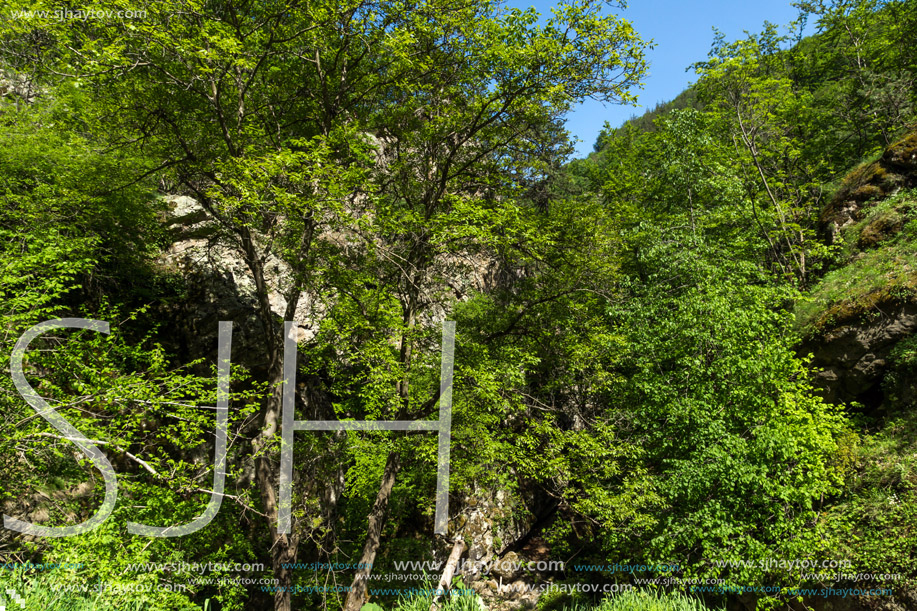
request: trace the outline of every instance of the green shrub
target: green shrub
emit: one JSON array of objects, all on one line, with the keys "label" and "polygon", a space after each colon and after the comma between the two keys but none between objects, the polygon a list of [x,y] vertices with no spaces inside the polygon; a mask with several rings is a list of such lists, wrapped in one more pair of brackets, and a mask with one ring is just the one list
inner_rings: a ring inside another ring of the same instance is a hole
[{"label": "green shrub", "polygon": [[[179,593],[157,590],[151,582],[145,583],[138,582],[121,584],[123,588],[116,588],[103,592],[98,583],[73,581],[66,583],[47,574],[24,575],[20,572],[4,572],[0,573],[0,606],[5,604],[7,609],[13,610],[18,609],[50,611],[199,611],[199,607],[189,602],[186,596]],[[152,591],[132,591],[149,584]],[[20,606],[17,596],[21,599],[25,607]]]}]

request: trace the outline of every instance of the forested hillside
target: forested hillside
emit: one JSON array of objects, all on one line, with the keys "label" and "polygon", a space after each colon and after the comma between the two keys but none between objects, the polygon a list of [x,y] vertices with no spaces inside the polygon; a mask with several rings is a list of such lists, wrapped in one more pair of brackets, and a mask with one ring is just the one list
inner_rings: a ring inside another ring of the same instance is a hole
[{"label": "forested hillside", "polygon": [[489,0],[386,2],[151,0],[134,5],[111,0],[70,7],[13,0],[0,9],[0,316],[3,324],[0,408],[0,609],[450,610],[509,609],[894,611],[917,608],[917,58],[917,3],[894,0],[823,0],[799,3],[800,21],[730,41],[718,35],[707,58],[695,58],[696,83],[675,100],[617,128],[606,124],[590,157],[575,160],[563,117],[582,99],[632,103],[646,74],[646,40],[600,0],[570,0],[546,17]]}]

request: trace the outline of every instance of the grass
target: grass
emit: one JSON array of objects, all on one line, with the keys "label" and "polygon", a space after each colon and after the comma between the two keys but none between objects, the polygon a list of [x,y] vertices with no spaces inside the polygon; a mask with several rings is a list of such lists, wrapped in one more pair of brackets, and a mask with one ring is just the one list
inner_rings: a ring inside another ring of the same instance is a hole
[{"label": "grass", "polygon": [[[437,603],[438,611],[487,611],[479,595],[471,595],[463,594],[455,596],[442,596]],[[400,596],[392,611],[429,611],[433,598],[432,594],[409,596]],[[369,603],[362,606],[361,611],[386,611],[387,608],[374,603]],[[420,589],[427,591],[432,591],[436,589],[436,583],[428,581]],[[461,579],[454,579],[453,587],[466,589]]]},{"label": "grass", "polygon": [[912,405],[894,411],[878,432],[863,436],[854,471],[848,479],[845,492],[822,513],[819,522],[822,546],[836,558],[847,558],[853,561],[852,571],[897,575],[901,577],[871,581],[872,587],[892,587],[897,593],[917,588],[917,415]]},{"label": "grass", "polygon": [[605,599],[598,606],[589,606],[582,603],[564,607],[564,611],[714,611],[698,598],[679,593],[652,593],[641,590],[632,590]]},{"label": "grass", "polygon": [[[538,606],[542,611],[553,609],[560,611],[722,611],[725,607],[714,609],[706,606],[699,598],[680,593],[651,592],[639,590],[632,590],[606,598],[597,605],[580,601],[570,602],[570,597],[562,595],[558,597],[547,594],[543,595]],[[441,611],[483,611],[488,609],[478,596],[464,596],[443,597],[438,606]],[[401,597],[391,611],[429,611],[432,597],[426,596]],[[381,606],[371,603],[363,606],[362,611],[387,611]]]},{"label": "grass", "polygon": [[[60,588],[54,588],[49,578],[44,575],[33,575],[23,576],[19,571],[2,571],[0,575],[0,606],[6,605],[7,611],[27,610],[60,611],[200,611],[200,607],[190,606],[185,599],[183,607],[177,598],[155,592],[115,592],[107,591],[100,594],[95,583],[69,583],[74,591],[60,591]],[[21,598],[23,604],[18,604],[17,596]],[[204,611],[208,610],[209,604],[205,603]],[[8,593],[15,590],[15,595]]]}]

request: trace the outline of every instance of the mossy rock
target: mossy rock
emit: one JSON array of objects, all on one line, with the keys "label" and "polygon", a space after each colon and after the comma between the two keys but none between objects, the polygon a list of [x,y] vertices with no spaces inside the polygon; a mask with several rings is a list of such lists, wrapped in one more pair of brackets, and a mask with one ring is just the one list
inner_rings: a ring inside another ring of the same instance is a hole
[{"label": "mossy rock", "polygon": [[858,202],[864,202],[876,198],[885,194],[884,190],[878,186],[871,184],[859,186],[851,195],[852,199]]},{"label": "mossy rock", "polygon": [[823,333],[829,330],[849,324],[858,324],[862,322],[863,315],[869,312],[881,311],[883,307],[888,308],[896,305],[902,300],[897,296],[890,295],[888,289],[884,288],[871,291],[853,298],[834,303],[825,310],[813,323],[814,330]]},{"label": "mossy rock", "polygon": [[874,247],[881,242],[893,236],[899,232],[904,224],[904,217],[891,211],[890,213],[880,215],[876,218],[869,221],[860,233],[857,242],[857,246],[862,249]]},{"label": "mossy rock", "polygon": [[880,200],[896,193],[899,189],[917,186],[917,130],[888,147],[877,160],[860,164],[844,177],[838,189],[822,211],[819,217],[821,235],[829,244],[834,242],[838,231],[865,217],[864,206],[869,202]]},{"label": "mossy rock", "polygon": [[917,132],[913,132],[891,145],[885,152],[882,157],[882,162],[886,165],[909,172],[917,172]]},{"label": "mossy rock", "polygon": [[826,206],[825,211],[829,212],[840,204],[846,202],[854,202],[861,203],[884,196],[898,185],[901,177],[888,171],[883,165],[881,160],[865,163],[855,168],[844,177],[838,190],[834,195],[830,203]]}]

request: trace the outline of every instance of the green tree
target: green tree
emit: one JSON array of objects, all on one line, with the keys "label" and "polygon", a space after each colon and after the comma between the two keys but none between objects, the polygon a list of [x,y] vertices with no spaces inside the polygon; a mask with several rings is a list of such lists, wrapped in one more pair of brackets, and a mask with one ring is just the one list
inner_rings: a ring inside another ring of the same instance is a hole
[{"label": "green tree", "polygon": [[708,60],[695,66],[701,77],[697,87],[708,112],[717,113],[725,137],[733,140],[742,165],[746,169],[745,186],[749,197],[765,213],[775,229],[767,231],[771,257],[784,273],[797,278],[805,286],[810,269],[810,259],[823,253],[814,239],[811,220],[821,205],[819,182],[822,160],[804,155],[804,140],[811,131],[812,111],[811,92],[795,85],[785,63],[785,55],[780,48],[787,38],[778,35],[775,26],[770,25],[760,34],[729,45],[719,38]]},{"label": "green tree", "polygon": [[[224,534],[234,520],[218,520],[211,531],[183,547],[163,540],[153,548],[138,540],[127,544],[134,556],[117,554],[129,520],[175,523],[189,521],[201,513],[201,497],[210,497],[200,483],[212,464],[213,411],[204,408],[214,402],[215,380],[188,367],[176,367],[153,337],[156,325],[149,322],[150,311],[140,286],[158,281],[147,260],[160,246],[155,197],[149,184],[139,183],[124,189],[110,188],[136,177],[124,171],[127,162],[142,164],[144,158],[97,151],[94,141],[82,133],[84,104],[80,91],[61,86],[53,95],[17,108],[10,104],[0,116],[0,231],[4,274],[0,278],[3,334],[0,356],[8,371],[14,344],[32,325],[59,317],[93,318],[113,323],[111,335],[89,332],[51,331],[33,341],[24,359],[27,380],[69,423],[103,449],[118,473],[120,500],[109,519],[85,537],[32,541],[16,535],[3,560],[82,562],[87,568],[75,576],[66,570],[52,576],[25,575],[31,582],[54,586],[77,586],[94,581],[156,585],[159,574],[122,576],[129,561],[184,561],[191,554],[214,559],[247,552],[245,542]],[[8,375],[0,383],[0,460],[5,477],[0,492],[7,514],[42,526],[78,523],[93,515],[104,490],[95,470],[71,440],[52,427],[24,402]],[[189,608],[197,587],[186,593],[156,592],[148,600],[163,607]],[[245,409],[252,395],[239,391],[234,398],[231,442],[251,409]],[[239,588],[226,588],[220,595],[228,609],[238,604]],[[243,371],[234,372],[238,383],[245,378]]]},{"label": "green tree", "polygon": [[[612,310],[628,330],[629,352],[623,363],[622,381],[609,401],[623,414],[621,440],[643,449],[645,465],[664,503],[638,540],[647,542],[646,555],[657,561],[677,557],[692,565],[699,574],[710,576],[720,573],[713,560],[763,557],[791,545],[795,534],[813,525],[816,501],[838,489],[843,473],[835,462],[839,438],[844,432],[844,420],[837,407],[826,405],[814,395],[802,363],[791,353],[791,315],[781,308],[791,293],[770,283],[753,264],[729,262],[727,252],[696,250],[682,256],[678,251],[691,237],[681,232],[682,239],[648,248],[641,254],[650,273],[646,282],[634,287],[631,301]],[[615,547],[626,545],[628,530],[609,530]],[[763,574],[751,572],[728,575],[739,584],[745,579],[761,580]]]},{"label": "green tree", "polygon": [[[409,377],[433,346],[417,342],[423,323],[455,297],[437,294],[455,272],[456,259],[520,231],[513,199],[520,185],[538,177],[536,160],[547,137],[556,147],[559,117],[584,96],[624,102],[644,71],[642,42],[625,21],[603,14],[601,2],[580,0],[559,6],[545,25],[538,25],[535,11],[508,10],[492,2],[382,4],[355,2],[341,4],[149,2],[146,19],[138,22],[61,24],[31,22],[9,36],[43,37],[55,43],[38,47],[30,65],[79,74],[118,147],[141,146],[157,160],[149,171],[196,198],[222,227],[224,239],[242,253],[257,288],[260,322],[269,353],[271,393],[260,410],[261,432],[252,444],[262,508],[269,518],[274,571],[284,587],[293,582],[285,563],[295,561],[301,528],[288,535],[276,531],[277,493],[273,478],[277,427],[280,413],[282,336],[268,299],[271,287],[283,294],[289,320],[306,294],[322,299],[331,312],[343,312],[364,295],[380,314],[366,317],[397,337],[396,354],[383,357],[397,372],[370,386],[336,416],[365,418],[375,413],[414,416]],[[391,451],[361,556],[374,557],[399,456]],[[280,287],[272,287],[263,267],[270,255],[285,261],[291,272]],[[370,367],[381,353],[370,345],[342,356]],[[358,608],[365,582],[358,577],[346,608]],[[290,609],[290,591],[276,594],[275,609]],[[116,2],[99,2],[86,8],[125,8]],[[366,263],[374,274],[344,273]],[[333,323],[352,333],[355,323]],[[314,387],[306,396],[320,397],[322,389]],[[377,285],[379,298],[363,289]]]}]

